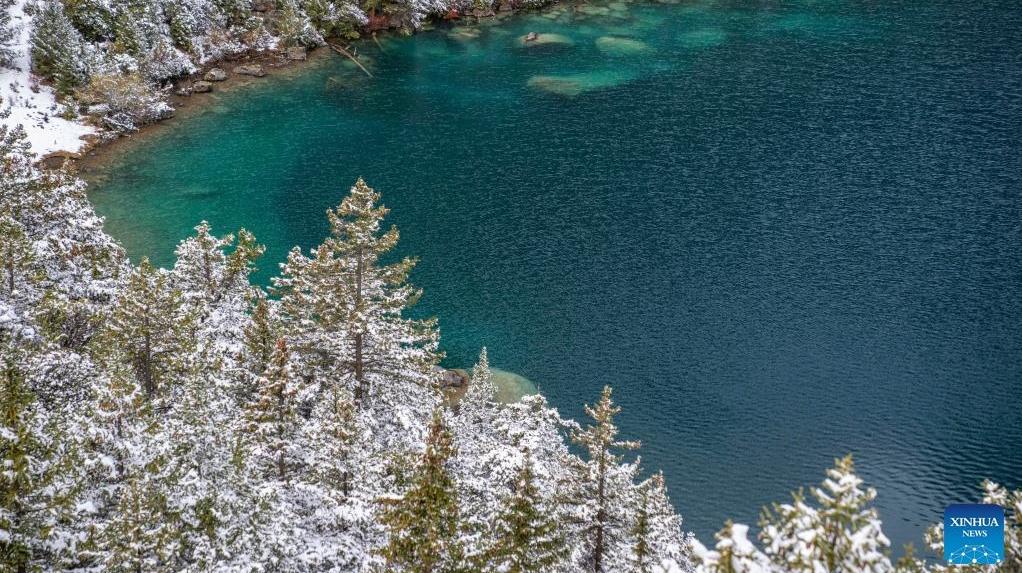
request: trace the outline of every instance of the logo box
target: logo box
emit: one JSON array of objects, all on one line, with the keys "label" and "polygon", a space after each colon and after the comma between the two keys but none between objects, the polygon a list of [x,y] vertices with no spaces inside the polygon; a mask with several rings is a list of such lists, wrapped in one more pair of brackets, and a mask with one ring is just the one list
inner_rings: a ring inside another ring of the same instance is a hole
[{"label": "logo box", "polygon": [[991,565],[1001,563],[1004,557],[1004,512],[1001,506],[990,504],[955,504],[947,507],[944,514],[944,560],[951,565]]}]

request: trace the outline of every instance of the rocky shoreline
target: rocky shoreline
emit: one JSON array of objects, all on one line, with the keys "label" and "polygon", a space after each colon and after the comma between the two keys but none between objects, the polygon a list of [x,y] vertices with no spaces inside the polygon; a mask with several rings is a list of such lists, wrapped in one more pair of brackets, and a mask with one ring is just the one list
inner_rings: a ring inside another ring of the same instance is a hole
[{"label": "rocky shoreline", "polygon": [[[137,130],[125,133],[106,131],[83,136],[84,146],[77,152],[57,151],[43,155],[36,163],[44,169],[56,169],[70,166],[76,170],[85,173],[100,166],[113,156],[120,145],[146,137],[154,133],[169,120],[188,112],[201,109],[213,101],[206,94],[225,92],[240,87],[249,86],[263,78],[277,75],[282,71],[297,69],[304,65],[331,55],[331,44],[310,49],[303,47],[288,47],[271,50],[250,50],[209,62],[193,73],[176,79],[171,86],[168,102],[174,111],[156,121],[140,126]],[[407,35],[434,30],[438,23],[451,22],[458,28],[471,30],[487,21],[499,21],[516,14],[537,9],[516,9],[510,0],[503,0],[496,10],[476,9],[465,15],[452,13],[437,21],[428,21],[419,31],[412,31],[398,22],[375,20],[371,21],[360,43],[370,38],[375,42],[377,33]],[[555,2],[541,9],[546,9],[560,4]],[[521,41],[532,43],[534,36]]]}]

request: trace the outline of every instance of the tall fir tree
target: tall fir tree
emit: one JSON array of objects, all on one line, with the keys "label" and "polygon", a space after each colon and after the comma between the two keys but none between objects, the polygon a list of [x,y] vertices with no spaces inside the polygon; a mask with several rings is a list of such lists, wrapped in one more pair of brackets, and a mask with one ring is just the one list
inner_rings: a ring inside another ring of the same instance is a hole
[{"label": "tall fir tree", "polygon": [[276,342],[279,338],[279,330],[271,313],[270,305],[264,293],[257,291],[251,313],[251,320],[245,325],[243,333],[244,339],[244,349],[246,363],[252,373],[259,375],[268,367]]},{"label": "tall fir tree", "polygon": [[244,229],[240,230],[236,239],[234,233],[218,238],[211,233],[211,227],[204,221],[195,227],[196,235],[182,242],[176,249],[176,261],[173,273],[176,287],[193,298],[198,298],[208,304],[216,304],[225,296],[233,295],[237,298],[245,297],[249,288],[248,277],[255,270],[254,263],[263,253],[265,248],[257,243],[253,235]]},{"label": "tall fir tree", "polygon": [[162,490],[160,483],[151,476],[160,470],[151,466],[140,470],[130,477],[119,500],[116,513],[102,535],[102,570],[111,573],[168,573],[181,570],[177,558],[181,549],[180,522],[167,506],[166,492]]},{"label": "tall fir tree", "polygon": [[538,573],[551,570],[566,556],[565,540],[547,502],[542,496],[535,477],[531,455],[526,451],[521,469],[516,478],[512,493],[504,500],[492,532],[493,540],[491,548],[485,555],[485,570],[509,573]]},{"label": "tall fir tree", "polygon": [[360,469],[361,455],[356,449],[360,436],[357,416],[353,402],[344,390],[334,390],[313,413],[312,423],[308,427],[311,458],[310,463],[313,474],[313,480],[330,490],[339,494],[341,499],[347,499],[351,494]]},{"label": "tall fir tree", "polygon": [[289,480],[300,461],[297,455],[295,440],[301,424],[297,401],[298,391],[298,382],[292,368],[290,351],[284,340],[279,340],[270,361],[270,365],[259,380],[255,401],[249,405],[245,414],[245,430],[251,453],[251,460],[258,473],[267,478],[285,482]]},{"label": "tall fir tree", "polygon": [[764,552],[779,566],[791,571],[819,572],[860,571],[866,573],[886,573],[893,569],[887,553],[890,543],[882,531],[879,517],[872,503],[877,493],[873,488],[862,489],[863,480],[855,474],[853,461],[850,455],[836,461],[834,468],[829,469],[821,487],[813,488],[812,493],[818,505],[814,507],[800,491],[793,494],[793,502],[784,504],[775,504],[773,509],[764,513],[760,537],[764,545]]},{"label": "tall fir tree", "polygon": [[663,472],[658,472],[636,486],[638,493],[634,523],[632,527],[633,548],[631,562],[636,571],[646,573],[666,561],[674,562],[687,569],[691,568],[690,539],[683,533],[681,519],[674,509],[668,496]]},{"label": "tall fir tree", "polygon": [[611,483],[613,474],[622,458],[614,451],[638,449],[639,442],[617,440],[618,429],[613,419],[621,409],[613,403],[611,386],[604,386],[600,401],[593,407],[586,405],[585,410],[595,423],[583,430],[574,432],[573,440],[585,449],[589,458],[583,469],[581,496],[590,509],[584,523],[585,541],[589,551],[585,566],[596,573],[604,573],[607,569],[609,546],[621,536],[617,533],[623,526],[624,519],[614,507],[615,498],[619,495],[618,488]]},{"label": "tall fir tree", "polygon": [[79,540],[71,528],[78,491],[76,474],[77,458],[69,440],[60,440],[57,421],[44,409],[40,408],[15,358],[21,352],[10,346],[3,349],[4,358],[0,364],[0,465],[3,469],[0,473],[0,569],[20,573],[56,569],[73,562],[75,548]]},{"label": "tall fir tree", "polygon": [[488,421],[497,411],[496,404],[497,390],[489,364],[487,351],[485,347],[480,350],[479,359],[473,368],[467,390],[458,404],[459,413],[462,417],[470,419],[470,423],[480,423]]},{"label": "tall fir tree", "polygon": [[33,71],[53,81],[58,93],[69,94],[76,88],[86,85],[89,77],[86,55],[86,43],[65,12],[61,0],[46,0],[37,10],[34,20],[34,29],[31,39],[31,58]]},{"label": "tall fir tree", "polygon": [[152,400],[177,376],[188,370],[194,345],[193,334],[194,316],[184,308],[180,291],[172,288],[165,273],[153,267],[147,258],[143,260],[130,276],[126,287],[113,311],[106,333],[112,343],[111,353],[114,360],[129,365],[136,380],[147,399]]},{"label": "tall fir tree", "polygon": [[13,28],[9,11],[13,5],[12,0],[0,0],[0,68],[9,68],[13,66],[16,55],[16,32]]},{"label": "tall fir tree", "polygon": [[332,235],[307,258],[295,248],[282,266],[283,276],[275,280],[276,291],[281,295],[282,317],[296,342],[295,350],[308,358],[328,380],[340,380],[352,391],[357,409],[362,409],[378,400],[415,409],[425,420],[438,400],[435,368],[440,358],[436,320],[413,320],[404,318],[401,313],[414,304],[422,293],[407,284],[407,278],[416,261],[408,258],[392,264],[382,264],[380,259],[393,250],[399,240],[396,227],[380,233],[381,221],[389,210],[376,204],[381,196],[359,179],[337,209],[327,211]]},{"label": "tall fir tree", "polygon": [[409,489],[400,499],[392,500],[380,519],[388,528],[389,541],[380,554],[386,559],[388,570],[421,573],[451,573],[463,571],[465,564],[464,550],[459,538],[460,520],[456,484],[448,467],[449,462],[455,454],[453,436],[444,420],[442,410],[436,409],[430,426],[425,452],[412,477]]},{"label": "tall fir tree", "polygon": [[8,296],[13,296],[18,285],[19,279],[24,280],[34,258],[33,249],[27,238],[23,228],[14,218],[8,215],[0,215],[0,266],[3,272],[3,279],[0,292],[6,292]]}]

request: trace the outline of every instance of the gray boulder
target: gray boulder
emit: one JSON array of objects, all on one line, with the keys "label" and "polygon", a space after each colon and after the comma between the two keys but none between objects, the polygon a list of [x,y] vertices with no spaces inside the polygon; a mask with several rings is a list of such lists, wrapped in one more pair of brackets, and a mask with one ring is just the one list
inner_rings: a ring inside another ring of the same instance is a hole
[{"label": "gray boulder", "polygon": [[205,73],[203,80],[207,82],[219,82],[224,81],[229,77],[226,71],[220,68],[214,68]]},{"label": "gray boulder", "polygon": [[265,69],[260,64],[248,64],[235,67],[233,71],[236,74],[257,77],[262,77],[266,75]]},{"label": "gray boulder", "polygon": [[193,93],[207,93],[212,91],[213,87],[211,83],[206,81],[197,81],[192,83],[192,89]]}]

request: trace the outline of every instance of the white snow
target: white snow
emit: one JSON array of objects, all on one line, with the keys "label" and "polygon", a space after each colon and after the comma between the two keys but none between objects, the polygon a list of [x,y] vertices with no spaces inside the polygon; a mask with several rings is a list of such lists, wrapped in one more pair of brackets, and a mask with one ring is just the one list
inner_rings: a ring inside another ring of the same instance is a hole
[{"label": "white snow", "polygon": [[30,44],[32,19],[24,10],[28,0],[17,0],[10,9],[11,23],[17,32],[17,40],[14,47],[17,52],[14,62],[14,69],[0,68],[0,108],[10,108],[11,115],[1,121],[8,125],[23,124],[34,152],[40,156],[56,151],[78,152],[84,143],[80,136],[96,132],[94,128],[58,117],[58,108],[54,92],[51,88],[39,84],[30,72]]}]

